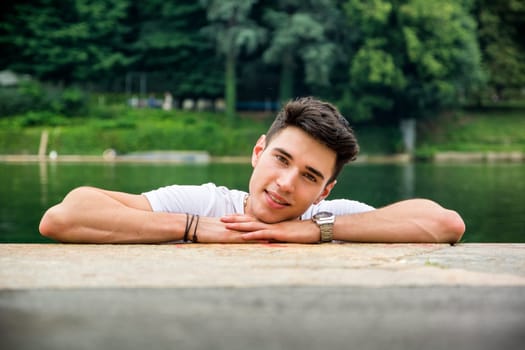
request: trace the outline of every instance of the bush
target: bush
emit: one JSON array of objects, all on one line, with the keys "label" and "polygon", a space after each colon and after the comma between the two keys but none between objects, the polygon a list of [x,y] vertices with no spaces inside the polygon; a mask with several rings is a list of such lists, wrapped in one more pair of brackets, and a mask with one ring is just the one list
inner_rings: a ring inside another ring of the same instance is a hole
[{"label": "bush", "polygon": [[77,87],[70,87],[61,91],[61,93],[57,101],[57,108],[56,112],[63,113],[67,115],[78,115],[83,112],[85,112],[87,108],[87,104],[88,100],[85,92]]},{"label": "bush", "polygon": [[[143,151],[162,150],[204,150],[215,156],[224,155],[249,155],[252,147],[258,136],[266,131],[268,124],[264,121],[242,118],[234,128],[225,126],[225,116],[221,114],[194,112],[175,110],[169,112],[156,109],[135,109],[125,106],[99,107],[97,115],[86,117],[68,118],[54,112],[31,112],[0,120],[0,154],[36,153],[40,134],[44,128],[49,131],[48,149],[56,150],[60,154],[91,154],[100,155],[105,149],[113,148],[120,154]],[[24,146],[26,142],[30,147]]]},{"label": "bush", "polygon": [[21,127],[48,126],[57,126],[70,124],[67,118],[63,116],[49,111],[35,112],[32,111],[27,113],[16,118],[12,118],[12,124],[16,127]]},{"label": "bush", "polygon": [[0,88],[0,117],[6,117],[12,115],[24,113],[30,110],[30,106],[31,106],[33,102],[31,96],[21,94],[16,88]]},{"label": "bush", "polygon": [[[61,88],[56,86],[43,84],[37,81],[31,80],[22,82],[17,88],[0,88],[0,117],[5,117],[22,114],[29,112],[37,112],[44,111],[51,112],[69,116],[76,116],[81,114],[87,112],[88,100],[87,95],[84,91],[77,87],[73,87]],[[46,124],[44,119],[42,124]]]}]

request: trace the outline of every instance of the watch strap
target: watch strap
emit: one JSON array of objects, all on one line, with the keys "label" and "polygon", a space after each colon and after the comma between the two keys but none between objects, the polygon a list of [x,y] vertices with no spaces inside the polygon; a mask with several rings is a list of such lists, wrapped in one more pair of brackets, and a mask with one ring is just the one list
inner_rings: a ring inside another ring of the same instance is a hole
[{"label": "watch strap", "polygon": [[333,223],[325,223],[319,225],[321,235],[321,243],[331,242],[333,239]]}]

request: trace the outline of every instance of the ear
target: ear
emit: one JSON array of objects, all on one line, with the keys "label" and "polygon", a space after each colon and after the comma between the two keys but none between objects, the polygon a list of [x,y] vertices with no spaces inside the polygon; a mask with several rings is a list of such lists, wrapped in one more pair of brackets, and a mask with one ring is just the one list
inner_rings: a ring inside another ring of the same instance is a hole
[{"label": "ear", "polygon": [[330,193],[332,189],[333,189],[337,182],[338,181],[334,180],[333,181],[327,184],[324,188],[322,192],[319,196],[314,203],[315,204],[317,204],[326,198]]},{"label": "ear", "polygon": [[253,167],[255,167],[257,163],[260,156],[264,150],[266,146],[266,137],[265,135],[261,135],[257,141],[253,149],[252,153],[251,162]]}]

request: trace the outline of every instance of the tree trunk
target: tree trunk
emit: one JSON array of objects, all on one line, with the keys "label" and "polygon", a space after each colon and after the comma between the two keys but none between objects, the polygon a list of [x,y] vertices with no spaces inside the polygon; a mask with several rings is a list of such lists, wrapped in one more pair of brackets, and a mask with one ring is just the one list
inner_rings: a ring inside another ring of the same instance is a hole
[{"label": "tree trunk", "polygon": [[236,108],[236,71],[235,73],[236,65],[236,59],[233,54],[229,54],[226,56],[225,79],[225,91],[226,113],[227,119],[230,125],[234,125],[235,120]]},{"label": "tree trunk", "polygon": [[286,103],[288,101],[293,98],[294,71],[293,61],[290,56],[291,55],[287,55],[283,58],[281,70],[280,84],[279,99],[282,104]]}]

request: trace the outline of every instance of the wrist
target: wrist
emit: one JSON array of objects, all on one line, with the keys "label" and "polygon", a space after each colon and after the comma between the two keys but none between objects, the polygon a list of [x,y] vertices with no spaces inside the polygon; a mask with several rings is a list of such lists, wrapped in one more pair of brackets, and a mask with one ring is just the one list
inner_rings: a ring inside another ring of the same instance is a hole
[{"label": "wrist", "polygon": [[199,215],[186,213],[185,216],[185,221],[183,237],[183,241],[186,242],[190,241],[194,243],[198,242],[197,230],[200,217]]},{"label": "wrist", "polygon": [[170,220],[170,223],[169,228],[170,234],[173,240],[178,241],[183,241],[185,236],[186,226],[188,222],[188,218],[187,214],[183,213],[178,213],[174,214],[169,214],[172,215],[172,220]]},{"label": "wrist", "polygon": [[324,211],[316,213],[314,216],[313,214],[312,220],[319,228],[319,243],[325,243],[333,241],[333,230],[335,222],[335,215],[332,213]]}]

